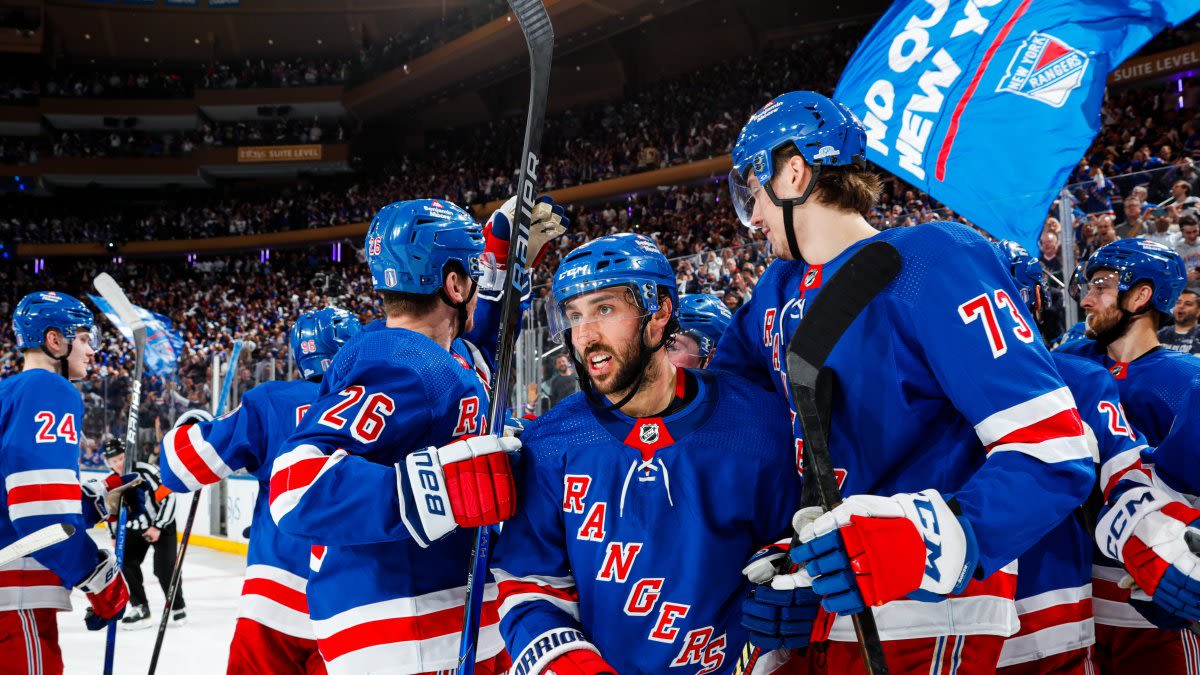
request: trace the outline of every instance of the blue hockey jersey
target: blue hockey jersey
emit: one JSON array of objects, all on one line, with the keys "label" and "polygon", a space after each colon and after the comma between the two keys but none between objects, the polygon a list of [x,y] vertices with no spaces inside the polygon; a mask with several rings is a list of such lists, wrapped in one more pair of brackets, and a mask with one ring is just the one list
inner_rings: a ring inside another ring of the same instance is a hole
[{"label": "blue hockey jersey", "polygon": [[1070,342],[1059,347],[1058,351],[1078,355],[1101,364],[1116,379],[1122,402],[1134,428],[1145,435],[1147,444],[1157,446],[1167,434],[1178,412],[1182,394],[1193,377],[1200,374],[1200,359],[1158,346],[1142,356],[1128,363],[1115,361],[1092,340],[1085,339]]},{"label": "blue hockey jersey", "polygon": [[[889,230],[855,244],[823,266],[796,261],[773,261],[719,343],[712,366],[743,374],[788,400],[784,352],[808,302],[820,293],[824,281],[868,241],[891,242],[904,259],[901,274],[858,316],[825,362],[836,374],[830,447],[844,493],[889,495],[932,488],[956,498],[979,543],[980,570],[961,596],[936,604],[905,600],[889,603],[875,612],[885,640],[956,634],[1011,635],[1016,629],[1014,560],[1083,502],[1094,482],[1094,469],[1073,397],[1056,371],[1011,278],[986,240],[966,227],[951,223],[933,223]],[[830,638],[840,641],[856,640],[848,617],[837,617]]]},{"label": "blue hockey jersey", "polygon": [[637,419],[591,406],[581,392],[569,397],[532,423],[522,437],[525,456],[517,516],[505,525],[491,562],[500,590],[501,629],[513,660],[512,675],[538,675],[556,657],[587,639],[620,674],[731,673],[747,636],[740,626],[740,604],[750,588],[740,571],[757,549],[780,538],[801,499],[787,409],[780,399],[734,376],[713,371],[678,371],[679,377],[695,377],[698,393],[686,407],[665,417]]},{"label": "blue hockey jersey", "polygon": [[1196,375],[1178,395],[1177,416],[1167,435],[1158,446],[1143,453],[1144,459],[1152,467],[1158,487],[1165,488],[1175,497],[1195,507],[1200,497],[1200,428],[1200,375]]},{"label": "blue hockey jersey", "polygon": [[4,482],[0,505],[0,548],[50,524],[65,523],[75,527],[74,536],[0,568],[0,611],[44,608],[71,610],[70,589],[90,575],[98,562],[98,548],[86,532],[95,519],[84,520],[79,472],[79,441],[84,412],[81,394],[66,378],[46,370],[32,369],[0,381],[0,478]]},{"label": "blue hockey jersey", "polygon": [[[1000,667],[1025,663],[1088,646],[1095,642],[1094,616],[1136,614],[1132,607],[1111,595],[1117,584],[1107,581],[1108,573],[1097,574],[1093,601],[1093,536],[1084,523],[1081,513],[1073,513],[1020,557],[1016,604],[1021,624],[1019,632],[1005,641],[999,663]],[[1150,484],[1150,478],[1141,464],[1141,452],[1147,447],[1125,419],[1116,385],[1107,371],[1086,359],[1054,351],[1052,355],[1058,371],[1073,394],[1085,427],[1087,440],[1099,466],[1100,488],[1104,499],[1111,500],[1131,487]],[[1107,559],[1096,555],[1096,562],[1103,564]]]},{"label": "blue hockey jersey", "polygon": [[314,639],[306,594],[311,542],[306,539],[282,533],[269,514],[271,466],[305,413],[317,397],[318,385],[308,381],[264,382],[245,393],[238,408],[217,420],[184,425],[168,432],[162,440],[160,461],[163,485],[175,492],[189,492],[217,482],[235,471],[244,469],[258,480],[259,488],[254,507],[239,617],[248,619],[285,634],[306,639]]},{"label": "blue hockey jersey", "polygon": [[[309,576],[309,606],[320,650],[332,675],[356,673],[416,673],[455,668],[473,532],[460,530],[433,542],[418,541],[403,515],[416,510],[411,495],[397,505],[398,478],[394,465],[412,452],[487,432],[487,366],[485,357],[460,339],[449,352],[424,335],[401,328],[380,328],[362,332],[343,347],[327,370],[316,401],[273,465],[270,512],[284,532],[305,536],[326,547],[320,567]],[[480,661],[496,656],[503,648],[497,626],[495,585],[487,584],[477,654]]]}]

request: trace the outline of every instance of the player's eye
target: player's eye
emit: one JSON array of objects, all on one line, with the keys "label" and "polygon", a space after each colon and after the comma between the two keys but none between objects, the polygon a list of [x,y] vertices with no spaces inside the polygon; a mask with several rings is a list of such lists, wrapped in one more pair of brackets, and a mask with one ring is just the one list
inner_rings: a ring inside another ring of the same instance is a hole
[{"label": "player's eye", "polygon": [[568,321],[572,325],[578,325],[582,319],[582,315],[578,312],[567,314]]},{"label": "player's eye", "polygon": [[612,305],[601,305],[598,307],[598,311],[601,316],[609,316],[615,311]]}]

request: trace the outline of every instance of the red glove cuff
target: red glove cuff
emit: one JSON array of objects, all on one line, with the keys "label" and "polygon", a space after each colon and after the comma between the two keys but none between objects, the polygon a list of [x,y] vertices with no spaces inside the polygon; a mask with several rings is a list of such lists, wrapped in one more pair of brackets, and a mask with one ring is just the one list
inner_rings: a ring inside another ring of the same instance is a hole
[{"label": "red glove cuff", "polygon": [[915,525],[906,518],[876,518],[852,515],[848,526],[839,529],[859,588],[867,605],[878,606],[903,597],[919,588],[925,571],[926,549],[922,538]]},{"label": "red glove cuff", "polygon": [[447,464],[443,467],[447,492],[456,524],[461,527],[479,527],[495,524],[510,518],[515,514],[515,487],[508,455],[502,451]]},{"label": "red glove cuff", "polygon": [[484,226],[483,231],[485,242],[485,253],[491,253],[495,257],[497,268],[503,270],[507,268],[510,248],[510,241],[498,238],[493,233],[492,222],[489,220]]},{"label": "red glove cuff", "polygon": [[574,649],[563,654],[552,660],[542,673],[546,675],[617,675],[616,670],[603,659],[599,654],[588,649]]}]

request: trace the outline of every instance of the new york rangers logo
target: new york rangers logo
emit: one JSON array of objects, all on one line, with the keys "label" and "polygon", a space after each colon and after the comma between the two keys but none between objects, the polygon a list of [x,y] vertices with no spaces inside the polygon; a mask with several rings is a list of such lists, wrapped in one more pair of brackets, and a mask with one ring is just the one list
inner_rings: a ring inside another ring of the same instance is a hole
[{"label": "new york rangers logo", "polygon": [[642,443],[648,445],[652,445],[659,440],[660,434],[659,425],[656,423],[646,423],[641,426],[639,430],[639,437]]},{"label": "new york rangers logo", "polygon": [[394,287],[397,283],[397,274],[395,270],[391,268],[386,268],[384,274],[385,280],[385,284],[390,287]]},{"label": "new york rangers logo", "polygon": [[1090,62],[1089,55],[1072,47],[1060,39],[1046,33],[1034,31],[1018,47],[996,91],[1013,93],[1042,102],[1055,108],[1062,107],[1075,89],[1081,85]]}]

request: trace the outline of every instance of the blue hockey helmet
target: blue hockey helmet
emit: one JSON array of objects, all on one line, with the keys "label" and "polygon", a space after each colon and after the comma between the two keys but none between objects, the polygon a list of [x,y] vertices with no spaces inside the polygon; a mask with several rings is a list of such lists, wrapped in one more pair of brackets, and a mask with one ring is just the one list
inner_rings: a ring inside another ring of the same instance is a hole
[{"label": "blue hockey helmet", "polygon": [[78,331],[88,331],[92,333],[92,346],[96,346],[93,314],[81,301],[69,295],[52,291],[33,292],[20,300],[14,312],[12,323],[18,349],[44,348],[46,333],[50,330],[57,330],[71,343]]},{"label": "blue hockey helmet", "polygon": [[483,229],[466,211],[451,202],[434,199],[420,199],[393,203],[383,207],[372,220],[366,236],[367,257],[374,284],[374,289],[424,295],[434,294],[443,285],[445,264],[456,260],[479,285],[481,290],[496,290],[502,286],[503,280],[491,255],[485,253]]},{"label": "blue hockey helmet", "polygon": [[778,96],[753,115],[742,130],[732,151],[733,168],[729,175],[729,185],[735,210],[743,225],[750,226],[756,197],[747,184],[751,169],[774,204],[783,205],[770,188],[774,170],[774,152],[790,144],[794,146],[813,170],[814,175],[803,195],[793,201],[793,205],[803,204],[812,191],[822,167],[840,166],[854,164],[864,165],[866,160],[866,135],[864,126],[849,108],[819,93],[808,91],[795,91]]},{"label": "blue hockey helmet", "polygon": [[1041,311],[1048,293],[1043,281],[1043,273],[1041,265],[1022,245],[1010,240],[1000,240],[993,243],[1002,262],[1016,284],[1025,304],[1031,311],[1036,313]]},{"label": "blue hockey helmet", "polygon": [[651,238],[641,234],[623,233],[597,238],[573,250],[561,262],[552,281],[553,307],[549,317],[550,335],[557,342],[561,342],[563,334],[573,326],[572,320],[567,317],[564,306],[567,301],[576,296],[610,287],[625,286],[630,289],[639,308],[648,316],[658,311],[660,289],[664,289],[672,302],[672,318],[678,320],[679,299],[675,274],[665,256]]},{"label": "blue hockey helmet", "polygon": [[289,345],[292,356],[301,372],[301,378],[308,379],[322,375],[336,354],[347,341],[362,331],[360,320],[353,314],[337,306],[329,306],[319,310],[306,312],[297,319],[290,330]]},{"label": "blue hockey helmet", "polygon": [[[1158,243],[1139,238],[1117,240],[1100,248],[1089,257],[1082,269],[1083,282],[1090,283],[1097,270],[1111,270],[1117,273],[1118,291],[1127,291],[1135,285],[1144,282],[1151,284],[1154,291],[1150,305],[1163,314],[1171,314],[1177,299],[1187,283],[1186,269],[1182,258],[1178,253]],[[1080,289],[1081,298],[1088,293],[1085,287]]]},{"label": "blue hockey helmet", "polygon": [[696,340],[700,350],[700,359],[709,359],[718,341],[729,325],[732,319],[732,312],[713,294],[691,294],[681,296],[679,302],[680,306],[679,319],[681,333],[689,334]]}]

